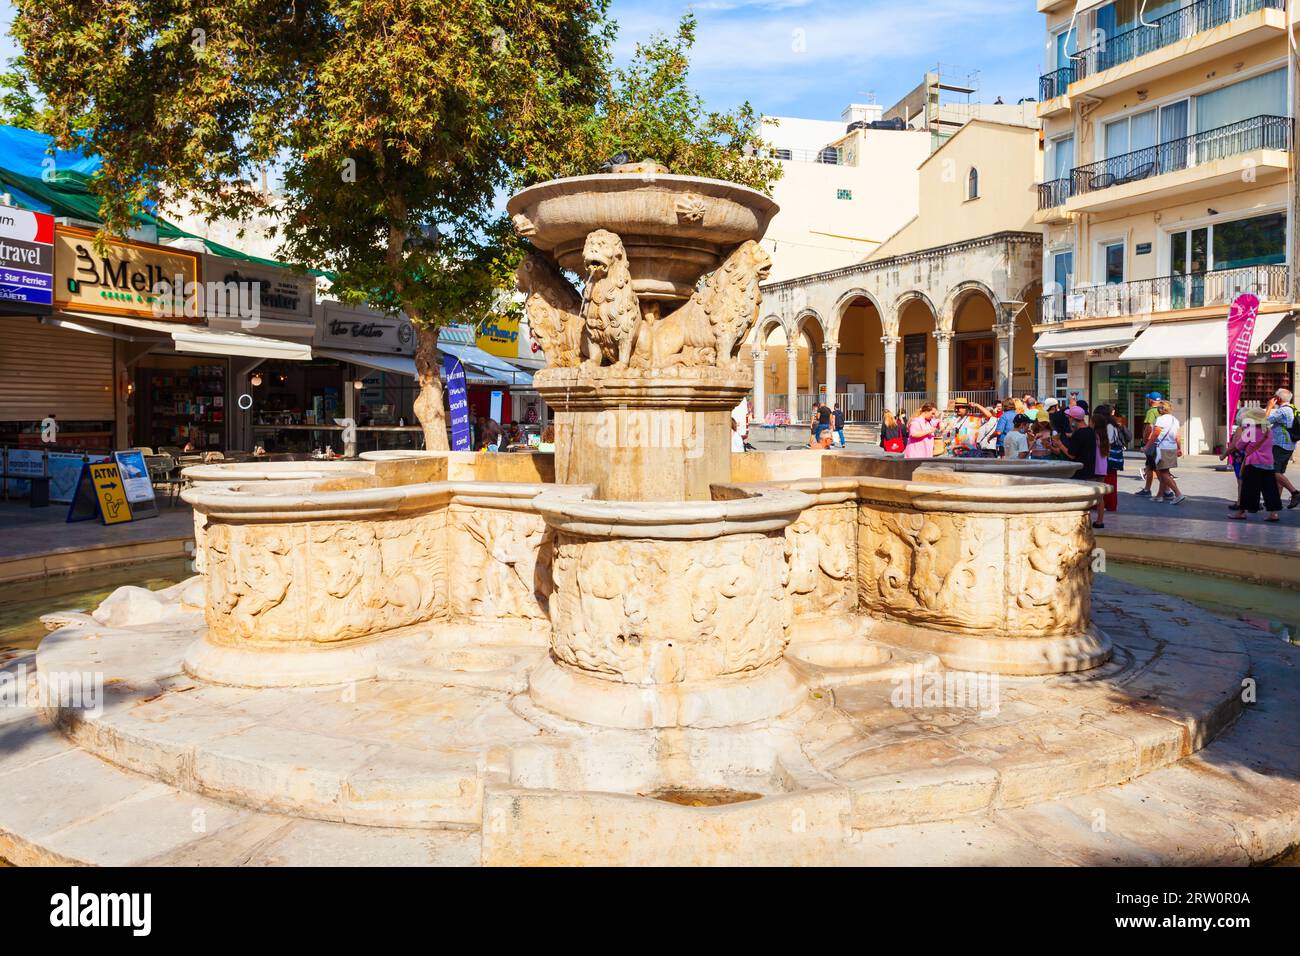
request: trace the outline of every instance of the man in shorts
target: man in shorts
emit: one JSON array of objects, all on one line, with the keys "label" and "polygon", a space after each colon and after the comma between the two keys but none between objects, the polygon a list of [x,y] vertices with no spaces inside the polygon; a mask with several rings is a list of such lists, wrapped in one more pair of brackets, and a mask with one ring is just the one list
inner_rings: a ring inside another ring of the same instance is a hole
[{"label": "man in shorts", "polygon": [[1155,422],[1160,413],[1159,404],[1163,398],[1162,394],[1158,392],[1150,392],[1145,397],[1148,403],[1148,408],[1144,418],[1141,436],[1144,448],[1145,462],[1142,471],[1144,486],[1134,494],[1139,497],[1151,497],[1151,484],[1156,476],[1156,460],[1157,452],[1154,444],[1148,441]]}]

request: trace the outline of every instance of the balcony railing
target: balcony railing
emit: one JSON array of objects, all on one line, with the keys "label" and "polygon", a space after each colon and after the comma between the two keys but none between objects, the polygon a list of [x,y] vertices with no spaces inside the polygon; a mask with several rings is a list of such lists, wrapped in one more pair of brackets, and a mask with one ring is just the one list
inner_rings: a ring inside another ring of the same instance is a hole
[{"label": "balcony railing", "polygon": [[1076,67],[1072,63],[1040,77],[1040,90],[1039,97],[1041,103],[1065,94],[1070,83],[1074,82],[1076,78]]},{"label": "balcony railing", "polygon": [[1199,0],[1143,25],[1138,25],[1110,37],[1102,36],[1094,46],[1080,51],[1074,57],[1074,82],[1106,70],[1263,9],[1284,10],[1286,0]]},{"label": "balcony railing", "polygon": [[818,163],[833,165],[846,165],[840,152],[834,147],[827,147],[817,150],[773,147],[764,151],[760,154],[766,158],[790,161]]},{"label": "balcony railing", "polygon": [[1227,306],[1240,294],[1250,292],[1264,301],[1285,301],[1289,294],[1289,280],[1287,266],[1278,264],[1183,274],[1075,289],[1069,293],[1050,293],[1040,298],[1039,321],[1043,323],[1059,322],[1068,319],[1132,316],[1209,306]]},{"label": "balcony railing", "polygon": [[1067,198],[1062,192],[1068,189],[1068,196],[1078,196],[1180,170],[1258,149],[1290,150],[1292,134],[1292,120],[1281,116],[1261,115],[1224,126],[1110,158],[1072,169],[1069,182],[1062,186],[1062,179],[1039,185],[1039,209],[1047,209],[1059,205]]},{"label": "balcony railing", "polygon": [[1050,209],[1064,204],[1070,193],[1070,178],[1062,178],[1038,184],[1038,191],[1039,195],[1038,204],[1039,209]]},{"label": "balcony railing", "polygon": [[[1101,36],[1096,44],[1073,55],[1066,66],[1040,77],[1040,100],[1045,101],[1064,94],[1070,84],[1110,68],[1263,9],[1284,10],[1286,0],[1199,0],[1152,21],[1133,27],[1110,37]],[[1080,25],[1079,34],[1087,36]]]}]

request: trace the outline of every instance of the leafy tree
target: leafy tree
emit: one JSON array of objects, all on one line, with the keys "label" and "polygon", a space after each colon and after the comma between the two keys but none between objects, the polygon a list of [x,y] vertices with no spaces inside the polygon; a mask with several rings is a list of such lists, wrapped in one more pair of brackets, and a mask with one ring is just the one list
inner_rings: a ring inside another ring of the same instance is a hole
[{"label": "leafy tree", "polygon": [[[428,449],[447,448],[444,405],[436,355],[438,330],[450,322],[480,322],[511,282],[518,246],[499,207],[501,195],[516,187],[561,174],[591,173],[616,152],[655,157],[677,172],[728,178],[766,188],[780,171],[775,162],[748,158],[759,144],[757,119],[748,105],[731,114],[709,113],[686,86],[687,54],[694,37],[694,18],[687,16],[674,39],[660,37],[640,48],[628,69],[611,70],[609,49],[614,35],[606,0],[18,0],[14,26],[31,80],[48,105],[43,125],[60,146],[98,154],[104,162],[96,181],[105,233],[123,233],[137,209],[170,196],[184,196],[209,219],[275,215],[285,258],[334,273],[339,295],[393,312],[403,310],[418,329],[416,364],[422,388],[416,406]],[[256,184],[261,167],[280,166],[284,188],[275,209]]]},{"label": "leafy tree", "polygon": [[20,127],[37,130],[39,110],[34,92],[26,77],[22,57],[8,59],[7,69],[0,73],[0,124]]},{"label": "leafy tree", "polygon": [[62,146],[99,154],[104,162],[96,184],[105,231],[121,233],[144,203],[183,194],[206,216],[239,218],[270,209],[254,183],[260,166],[284,166],[284,203],[277,213],[286,257],[334,272],[340,294],[406,313],[419,330],[417,366],[422,387],[417,406],[428,448],[446,448],[443,404],[435,351],[439,327],[484,313],[503,280],[502,230],[492,217],[493,199],[529,155],[549,155],[562,146],[589,111],[605,67],[610,30],[602,0],[100,0],[18,0],[13,32],[24,49],[31,78],[49,104],[49,131]]},{"label": "leafy tree", "polygon": [[654,35],[647,44],[638,44],[628,67],[607,70],[596,109],[581,127],[571,149],[551,169],[535,164],[529,173],[540,178],[590,173],[615,156],[625,152],[632,162],[654,158],[676,174],[704,176],[740,183],[768,193],[783,172],[780,162],[765,157],[760,117],[746,100],[733,111],[721,112],[706,110],[702,97],[689,87],[690,51],[695,42],[696,18],[689,12],[682,17],[675,36]]}]

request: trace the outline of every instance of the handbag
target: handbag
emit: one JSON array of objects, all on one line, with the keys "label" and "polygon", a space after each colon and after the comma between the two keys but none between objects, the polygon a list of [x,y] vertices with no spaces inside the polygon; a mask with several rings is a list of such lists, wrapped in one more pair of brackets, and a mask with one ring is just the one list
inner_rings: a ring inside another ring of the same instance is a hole
[{"label": "handbag", "polygon": [[883,444],[883,449],[887,452],[900,452],[904,451],[905,443],[901,437],[887,438]]}]

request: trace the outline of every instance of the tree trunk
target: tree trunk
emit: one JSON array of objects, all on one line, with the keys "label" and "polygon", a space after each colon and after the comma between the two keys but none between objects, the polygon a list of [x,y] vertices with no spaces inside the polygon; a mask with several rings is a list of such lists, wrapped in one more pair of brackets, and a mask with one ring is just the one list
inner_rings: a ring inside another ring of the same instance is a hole
[{"label": "tree trunk", "polygon": [[444,451],[449,449],[443,388],[439,372],[440,364],[437,349],[440,328],[416,325],[417,339],[415,361],[420,390],[413,407],[423,429],[425,449],[431,451]]}]

